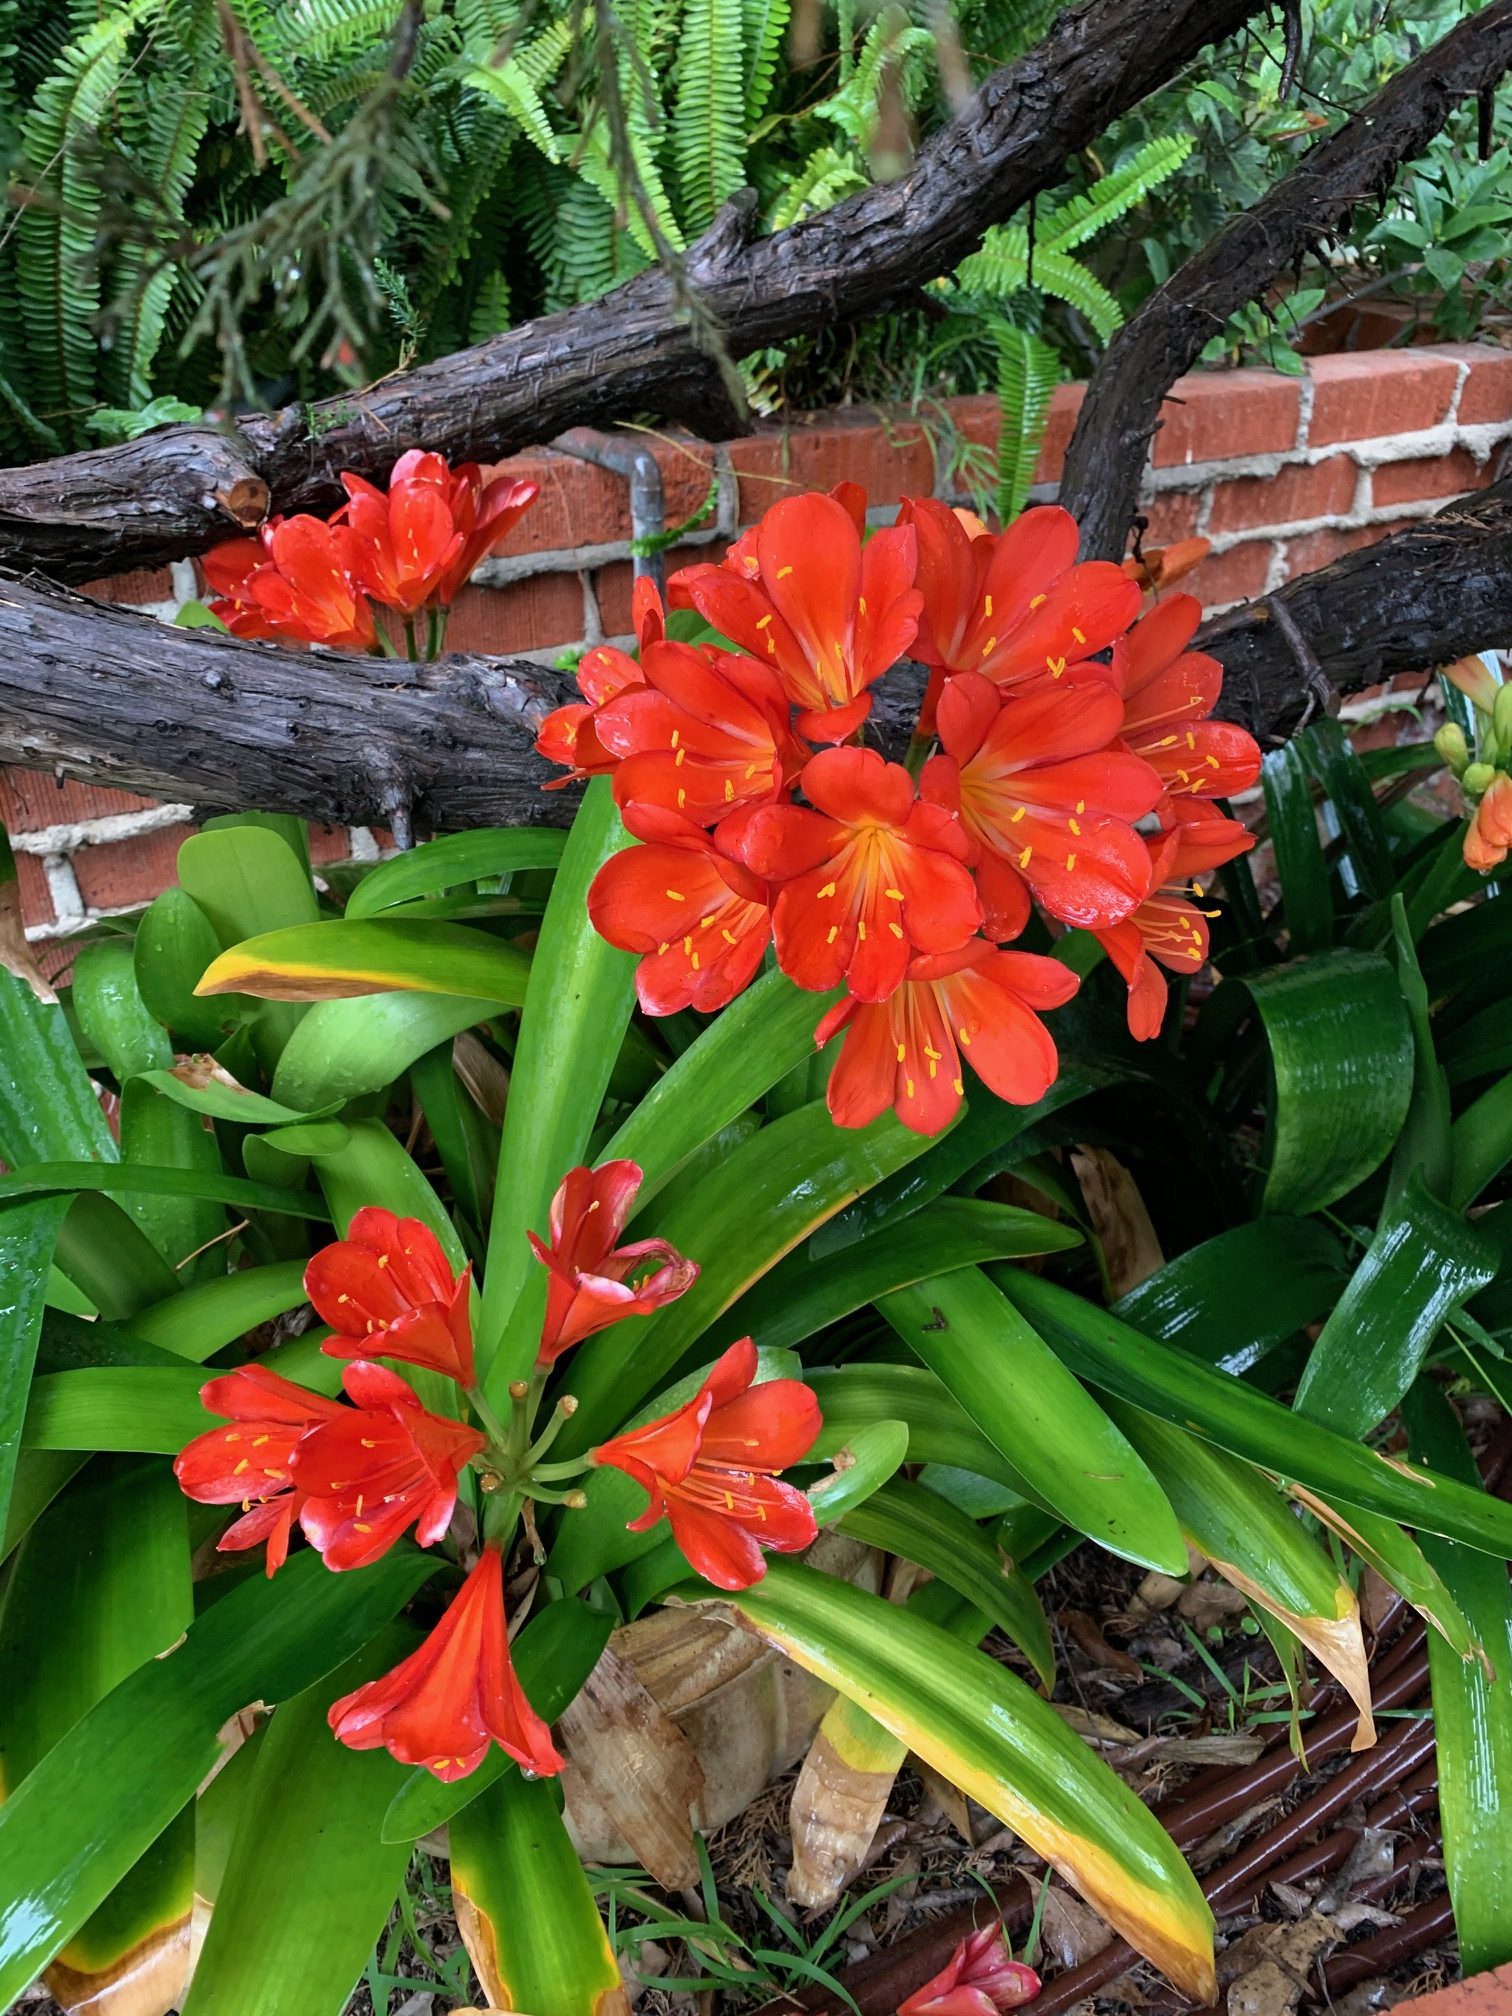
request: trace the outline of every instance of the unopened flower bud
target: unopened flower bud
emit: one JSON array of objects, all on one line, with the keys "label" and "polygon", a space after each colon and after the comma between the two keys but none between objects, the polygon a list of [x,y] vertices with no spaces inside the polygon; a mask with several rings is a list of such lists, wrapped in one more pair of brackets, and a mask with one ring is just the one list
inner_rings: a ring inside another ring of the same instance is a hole
[{"label": "unopened flower bud", "polygon": [[1434,745],[1441,758],[1457,777],[1464,772],[1469,762],[1469,750],[1465,735],[1457,723],[1448,723],[1439,729],[1434,737]]},{"label": "unopened flower bud", "polygon": [[1486,791],[1494,780],[1496,773],[1495,767],[1491,764],[1483,762],[1476,762],[1470,764],[1462,773],[1461,781],[1464,789],[1470,797],[1477,798]]},{"label": "unopened flower bud", "polygon": [[1492,712],[1493,735],[1504,752],[1512,750],[1512,683],[1503,683],[1497,690]]}]

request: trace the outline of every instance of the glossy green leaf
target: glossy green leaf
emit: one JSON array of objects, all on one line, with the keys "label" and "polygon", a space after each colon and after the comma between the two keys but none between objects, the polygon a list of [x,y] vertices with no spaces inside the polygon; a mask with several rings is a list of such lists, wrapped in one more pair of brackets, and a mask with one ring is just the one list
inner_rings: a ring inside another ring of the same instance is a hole
[{"label": "glossy green leaf", "polygon": [[220,952],[221,943],[207,916],[184,890],[174,887],[161,892],[148,907],[138,923],[134,941],[135,972],[141,995],[153,1016],[178,1037],[185,1048],[204,1052],[216,1049],[241,1013],[252,1010],[252,1003],[197,998],[194,990],[207,967]]},{"label": "glossy green leaf", "polygon": [[1212,1371],[1191,1358],[1145,1336],[1072,1293],[1023,1272],[1002,1273],[1003,1286],[1068,1365],[1094,1385],[1241,1456],[1290,1484],[1299,1483],[1318,1493],[1512,1559],[1512,1508],[1447,1478],[1412,1467],[1367,1448],[1275,1402],[1249,1384]]},{"label": "glossy green leaf", "polygon": [[1436,1052],[1427,987],[1423,979],[1401,895],[1391,897],[1391,914],[1398,975],[1412,1028],[1415,1058],[1412,1091],[1406,1118],[1393,1154],[1386,1201],[1387,1212],[1400,1202],[1413,1171],[1421,1170],[1424,1187],[1433,1198],[1447,1198],[1451,1185],[1450,1104],[1448,1085]]},{"label": "glossy green leaf", "polygon": [[49,1506],[88,1460],[86,1456],[67,1452],[35,1451],[23,1448],[17,1456],[7,1517],[0,1539],[0,1564],[6,1561]]},{"label": "glossy green leaf", "polygon": [[485,1117],[463,1084],[453,1063],[453,1043],[445,1042],[415,1062],[410,1071],[410,1085],[432,1137],[459,1213],[476,1228],[487,1225],[497,1164],[500,1129]]},{"label": "glossy green leaf", "polygon": [[1276,1215],[1223,1231],[1168,1263],[1114,1304],[1114,1312],[1143,1333],[1169,1342],[1209,1364],[1235,1375],[1248,1371],[1279,1345],[1328,1312],[1349,1278],[1339,1241],[1328,1227],[1316,1221]]},{"label": "glossy green leaf", "polygon": [[202,977],[199,992],[208,995],[239,991],[266,1000],[319,1002],[402,990],[491,1000],[517,1007],[524,998],[530,963],[520,951],[479,929],[464,925],[381,918],[370,920],[326,920],[252,937],[223,952]]},{"label": "glossy green leaf", "polygon": [[297,1555],[272,1581],[254,1574],[195,1619],[181,1645],[139,1667],[68,1730],[0,1809],[0,2002],[14,1999],[189,1802],[217,1759],[216,1733],[225,1720],[255,1699],[277,1703],[309,1687],[375,1636],[436,1566],[410,1548],[397,1548],[371,1568],[332,1576],[313,1552]]},{"label": "glossy green leaf", "polygon": [[1262,777],[1270,835],[1274,848],[1277,873],[1285,903],[1285,921],[1292,953],[1316,952],[1333,942],[1333,909],[1328,870],[1320,840],[1308,766],[1297,739],[1265,754]]},{"label": "glossy green leaf", "polygon": [[37,1344],[37,1370],[43,1374],[107,1366],[154,1366],[164,1369],[182,1369],[182,1358],[140,1337],[124,1325],[48,1307]]},{"label": "glossy green leaf", "polygon": [[[1212,1917],[1195,1879],[1158,1822],[1116,1775],[1073,1734],[1053,1709],[1001,1665],[905,1608],[780,1557],[771,1557],[763,1581],[728,1599],[791,1658],[838,1689],[1056,1867],[1110,1923],[1185,1992],[1204,2006],[1215,1996]],[[690,1601],[709,1592],[695,1582],[678,1592]]]},{"label": "glossy green leaf", "polygon": [[1075,1528],[1124,1557],[1171,1574],[1185,1573],[1186,1549],[1163,1492],[1124,1435],[1013,1305],[979,1270],[967,1269],[887,1296],[877,1306],[909,1347],[937,1376],[1000,1451],[1028,1479],[1033,1492]]},{"label": "glossy green leaf", "polygon": [[1414,1169],[1396,1206],[1388,1210],[1349,1284],[1315,1342],[1295,1396],[1295,1409],[1351,1438],[1361,1438],[1391,1412],[1414,1381],[1447,1315],[1495,1275],[1498,1255],[1464,1218],[1429,1196],[1420,1171]]},{"label": "glossy green leaf", "polygon": [[[180,884],[209,921],[222,949],[263,933],[317,920],[318,908],[307,865],[277,831],[264,826],[240,822],[200,831],[180,846],[177,863]],[[289,1003],[266,1003],[255,1008],[251,1029],[258,1053],[266,1068],[271,1068],[303,1016],[303,1008]]]},{"label": "glossy green leaf", "polygon": [[[173,1069],[155,1069],[142,1072],[137,1082],[147,1084],[163,1096],[191,1112],[243,1126],[279,1126],[307,1122],[321,1115],[297,1111],[224,1077],[207,1077],[204,1083],[188,1082]],[[338,1109],[334,1104],[322,1111],[330,1114]]]},{"label": "glossy green leaf", "polygon": [[865,1428],[881,1421],[902,1420],[909,1430],[908,1462],[915,1465],[946,1464],[994,1481],[1019,1497],[1035,1495],[1026,1477],[988,1438],[934,1373],[921,1364],[855,1363],[837,1367],[806,1368],[802,1375],[820,1401],[824,1427],[819,1447],[840,1446]]},{"label": "glossy green leaf", "polygon": [[0,1533],[7,1525],[22,1422],[25,1413],[42,1321],[48,1268],[67,1204],[66,1200],[46,1199],[0,1212]]},{"label": "glossy green leaf", "polygon": [[0,1159],[14,1169],[30,1163],[86,1157],[101,1163],[117,1161],[118,1152],[60,1006],[40,1002],[28,987],[0,967],[0,1054],[5,1060],[0,1076]]},{"label": "glossy green leaf", "polygon": [[528,1374],[536,1356],[545,1285],[527,1242],[526,1232],[546,1233],[549,1202],[569,1168],[581,1162],[620,1048],[634,998],[634,958],[608,945],[593,929],[587,913],[587,892],[601,864],[629,843],[606,778],[599,778],[585,792],[560,863],[535,950],[516,1050],[502,1141],[476,1342],[479,1371],[490,1399],[499,1405],[511,1381]]},{"label": "glossy green leaf", "polygon": [[978,1609],[1023,1651],[1048,1693],[1054,1685],[1055,1659],[1048,1622],[1032,1583],[1000,1554],[987,1534],[966,1515],[919,1484],[897,1479],[884,1485],[842,1519],[842,1530],[863,1542],[917,1563],[945,1582]]},{"label": "glossy green leaf", "polygon": [[622,2005],[623,1990],[618,1966],[589,1884],[562,1818],[562,1791],[555,1779],[528,1780],[516,1771],[501,1777],[454,1817],[450,1831],[451,1877],[461,1925],[489,2006],[531,2012],[531,2016],[594,2016]]},{"label": "glossy green leaf", "polygon": [[907,1219],[818,1260],[807,1247],[792,1254],[742,1297],[714,1334],[724,1342],[749,1333],[760,1344],[790,1347],[892,1291],[964,1266],[1068,1249],[1081,1243],[1080,1232],[1038,1213],[976,1199],[946,1196],[923,1208]]},{"label": "glossy green leaf", "polygon": [[118,1195],[144,1195],[205,1198],[246,1211],[264,1211],[322,1220],[328,1215],[318,1201],[307,1194],[219,1174],[137,1164],[107,1166],[78,1162],[34,1163],[0,1178],[0,1205],[25,1197],[89,1191]]},{"label": "glossy green leaf", "polygon": [[172,1064],[172,1046],[162,1025],[147,1008],[136,981],[132,946],[126,939],[111,939],[84,946],[74,961],[71,1000],[86,1040],[100,1054],[119,1084],[140,1072]]},{"label": "glossy green leaf", "polygon": [[273,1077],[272,1095],[282,1104],[307,1114],[386,1088],[423,1054],[500,1011],[499,1001],[440,995],[395,992],[373,994],[354,999],[322,1001],[310,1008],[288,1042]]},{"label": "glossy green leaf", "polygon": [[1296,740],[1307,766],[1322,785],[1342,840],[1349,881],[1365,897],[1383,899],[1390,894],[1394,878],[1386,833],[1370,782],[1342,724],[1326,715],[1314,721]]},{"label": "glossy green leaf", "polygon": [[1343,1509],[1294,1483],[1290,1493],[1405,1599],[1463,1660],[1477,1656],[1481,1648],[1473,1630],[1445,1584],[1415,1539],[1395,1522],[1353,1505]]},{"label": "glossy green leaf", "polygon": [[1306,1214],[1335,1202],[1379,1167],[1393,1147],[1407,1114],[1413,1080],[1413,1034],[1395,971],[1385,959],[1372,953],[1338,951],[1301,960],[1246,978],[1269,1040],[1275,1089],[1262,1207],[1265,1212]]},{"label": "glossy green leaf", "polygon": [[636,1209],[643,1209],[664,1184],[701,1146],[748,1109],[785,1075],[813,1055],[813,1030],[831,997],[806,993],[775,969],[763,975],[712,1021],[650,1090],[606,1145],[601,1159],[628,1158],[639,1163],[645,1176]]},{"label": "glossy green leaf", "polygon": [[809,1487],[808,1495],[818,1526],[833,1525],[864,1502],[893,1477],[908,1457],[909,1431],[906,1422],[883,1420],[868,1424],[845,1438],[827,1438],[822,1434],[809,1453],[811,1459],[824,1455],[839,1466]]},{"label": "glossy green leaf", "polygon": [[325,1716],[332,1701],[388,1671],[415,1648],[415,1632],[395,1624],[336,1671],[279,1706],[263,1739],[242,1802],[220,1892],[183,2012],[189,2016],[300,2016],[340,2016],[383,1929],[403,1879],[409,1856],[408,1845],[383,1841],[381,1818],[406,1772],[382,1750],[358,1754],[335,1741]]},{"label": "glossy green leaf", "polygon": [[[1504,1563],[1441,1539],[1427,1538],[1423,1548],[1486,1648],[1494,1677],[1478,1662],[1461,1660],[1438,1635],[1429,1635],[1429,1662],[1439,1778],[1439,1808],[1445,1863],[1462,1965],[1467,1976],[1505,1966],[1512,1958],[1512,1595]],[[1412,1455],[1471,1489],[1480,1488],[1479,1475],[1448,1401],[1424,1380],[1414,1388],[1404,1407]]]},{"label": "glossy green leaf", "polygon": [[[594,1609],[570,1597],[554,1603],[530,1617],[511,1643],[511,1656],[517,1677],[534,1710],[550,1725],[573,1701],[604,1651],[616,1618],[608,1611]],[[411,1842],[443,1825],[497,1779],[517,1770],[515,1763],[496,1745],[469,1777],[447,1784],[417,1766],[395,1793],[382,1822],[383,1839],[392,1842]]]},{"label": "glossy green leaf", "polygon": [[130,1325],[135,1336],[199,1364],[255,1327],[299,1306],[304,1300],[303,1263],[297,1260],[244,1269],[191,1287],[134,1315]]},{"label": "glossy green leaf", "polygon": [[694,1195],[682,1198],[654,1219],[655,1232],[700,1264],[700,1276],[690,1292],[661,1311],[590,1340],[572,1355],[568,1385],[581,1404],[562,1439],[568,1454],[577,1453],[611,1430],[670,1373],[715,1320],[738,1303],[746,1290],[838,1210],[926,1150],[929,1143],[887,1114],[863,1130],[836,1129],[822,1103],[776,1120],[729,1155]]},{"label": "glossy green leaf", "polygon": [[568,836],[545,826],[515,828],[481,828],[433,839],[385,862],[360,879],[347,902],[346,918],[365,919],[395,905],[463,884],[527,869],[557,868]]},{"label": "glossy green leaf", "polygon": [[193,1366],[176,1367],[107,1365],[36,1376],[32,1383],[21,1439],[28,1449],[127,1451],[165,1455],[176,1454],[190,1438],[217,1425],[199,1404],[198,1393],[207,1375]]},{"label": "glossy green leaf", "polygon": [[1457,1208],[1464,1208],[1478,1199],[1482,1191],[1512,1160],[1512,1071],[1483,1093],[1453,1124],[1451,1131],[1452,1182],[1449,1201]]}]

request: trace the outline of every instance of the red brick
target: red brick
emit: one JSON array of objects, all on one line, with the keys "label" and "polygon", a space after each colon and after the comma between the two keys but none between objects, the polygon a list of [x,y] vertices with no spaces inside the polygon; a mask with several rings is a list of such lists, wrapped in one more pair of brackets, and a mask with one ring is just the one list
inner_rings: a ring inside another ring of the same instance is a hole
[{"label": "red brick", "polygon": [[[1065,456],[1085,392],[1083,383],[1056,385],[1051,397],[1036,470],[1036,482],[1057,482],[1061,477]],[[957,429],[968,440],[997,453],[1001,409],[995,395],[965,395],[945,402],[947,411]]]},{"label": "red brick", "polygon": [[1215,486],[1207,530],[1216,533],[1344,515],[1352,508],[1358,481],[1358,468],[1351,458],[1340,454],[1313,465],[1297,464],[1284,467],[1273,477],[1241,478]]},{"label": "red brick", "polygon": [[55,913],[42,861],[39,857],[17,853],[15,859],[21,903],[23,926],[33,926],[52,923]]},{"label": "red brick", "polygon": [[1382,464],[1372,474],[1372,496],[1376,507],[1389,507],[1409,502],[1452,497],[1483,487],[1489,482],[1492,473],[1490,461],[1479,464],[1466,449],[1455,449],[1447,455]]},{"label": "red brick", "polygon": [[1268,541],[1245,542],[1220,554],[1211,555],[1179,583],[1181,590],[1196,595],[1205,607],[1236,602],[1254,597],[1263,591],[1268,575],[1272,548]]},{"label": "red brick", "polygon": [[1310,361],[1308,369],[1314,385],[1314,400],[1308,440],[1314,446],[1340,441],[1361,441],[1419,431],[1438,425],[1446,418],[1459,371],[1453,360],[1434,350],[1402,350],[1319,357]]},{"label": "red brick", "polygon": [[792,426],[788,431],[788,473],[800,489],[829,490],[841,482],[860,483],[871,505],[894,505],[906,494],[929,494],[935,485],[934,459],[926,430],[919,421],[906,417],[883,418],[863,410],[851,415],[835,416],[816,426]]},{"label": "red brick", "polygon": [[585,630],[583,591],[576,572],[539,574],[499,588],[466,588],[455,603],[447,634],[448,649],[506,656],[579,640]]},{"label": "red brick", "polygon": [[1512,421],[1512,350],[1497,350],[1488,345],[1464,345],[1450,353],[1470,364],[1470,370],[1462,389],[1456,418],[1462,425],[1476,425]]},{"label": "red brick", "polygon": [[159,891],[176,883],[177,850],[196,828],[185,825],[163,829],[131,840],[80,849],[69,858],[84,902],[90,910],[106,910],[147,904]]},{"label": "red brick", "polygon": [[[612,562],[594,572],[594,587],[603,631],[608,636],[627,636],[632,630],[632,605],[633,571],[631,562]],[[685,545],[674,548],[666,554],[667,573],[669,577],[683,567],[718,562],[726,550],[725,543],[716,541],[702,546]]]},{"label": "red brick", "polygon": [[1196,373],[1178,380],[1160,408],[1160,427],[1152,443],[1155,466],[1226,460],[1253,454],[1285,452],[1296,445],[1300,411],[1300,395],[1297,381],[1275,372],[1246,368],[1229,371]]},{"label": "red brick", "polygon": [[166,568],[152,570],[136,570],[85,584],[80,592],[99,600],[135,605],[168,600],[174,595],[171,571]]},{"label": "red brick", "polygon": [[1140,512],[1147,522],[1141,544],[1146,547],[1164,547],[1195,536],[1200,502],[1199,492],[1168,491],[1140,503]]},{"label": "red brick", "polygon": [[310,823],[308,827],[308,845],[312,865],[317,866],[348,860],[351,855],[351,840],[348,828]]},{"label": "red brick", "polygon": [[1325,528],[1287,541],[1284,561],[1286,578],[1315,571],[1330,564],[1344,554],[1376,543],[1395,529],[1387,524],[1349,528]]},{"label": "red brick", "polygon": [[1412,2000],[1413,2016],[1512,2016],[1512,1962]]},{"label": "red brick", "polygon": [[[539,483],[541,493],[506,541],[504,553],[551,551],[628,540],[631,534],[628,478],[562,452],[544,451],[497,465],[503,472]],[[671,435],[648,440],[662,472],[666,520],[673,525],[690,517],[705,501],[713,471],[714,450],[707,444]]]},{"label": "red brick", "polygon": [[149,808],[153,801],[132,794],[68,780],[58,783],[49,772],[16,768],[0,773],[0,818],[12,833],[21,832]]}]

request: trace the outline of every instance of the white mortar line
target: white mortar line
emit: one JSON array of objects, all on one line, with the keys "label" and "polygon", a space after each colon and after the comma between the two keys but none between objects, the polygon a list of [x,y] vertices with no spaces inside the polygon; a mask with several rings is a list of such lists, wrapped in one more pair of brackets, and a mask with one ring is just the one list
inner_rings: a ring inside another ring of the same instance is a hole
[{"label": "white mortar line", "polygon": [[11,845],[16,852],[45,856],[70,854],[86,846],[109,844],[139,838],[162,829],[186,823],[191,819],[193,809],[189,804],[167,803],[132,812],[113,814],[11,834]]}]

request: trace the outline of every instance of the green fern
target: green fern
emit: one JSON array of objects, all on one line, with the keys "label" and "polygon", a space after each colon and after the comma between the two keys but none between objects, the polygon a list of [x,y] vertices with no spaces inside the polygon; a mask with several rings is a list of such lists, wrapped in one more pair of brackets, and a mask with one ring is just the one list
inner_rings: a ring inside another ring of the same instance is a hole
[{"label": "green fern", "polygon": [[773,231],[784,229],[801,218],[829,208],[845,196],[866,185],[866,178],[850,155],[827,144],[816,149],[798,172],[791,177],[770,210],[769,221]]},{"label": "green fern", "polygon": [[1042,339],[1005,321],[995,319],[991,326],[997,349],[997,389],[1000,411],[998,454],[997,510],[1005,524],[1022,510],[1034,479],[1051,397],[1061,371],[1057,352]]},{"label": "green fern", "polygon": [[791,15],[791,0],[743,0],[742,42],[745,61],[744,95],[746,120],[753,127],[766,110],[771,97],[784,35]]},{"label": "green fern", "polygon": [[682,39],[676,67],[677,94],[671,134],[684,224],[691,235],[701,231],[744,178],[744,140],[743,65],[739,58],[743,31],[742,0],[687,0],[682,19]]},{"label": "green fern", "polygon": [[889,6],[868,29],[860,54],[842,88],[814,108],[817,115],[839,127],[858,149],[867,149],[875,135],[883,84],[890,71],[897,70],[906,102],[916,95],[923,54],[933,47],[930,33],[912,24],[899,7]]},{"label": "green fern", "polygon": [[1155,136],[1140,147],[1125,163],[1093,183],[1087,191],[1072,197],[1038,222],[1037,243],[1050,250],[1070,251],[1090,240],[1148,197],[1152,191],[1180,169],[1195,145],[1194,134]]},{"label": "green fern", "polygon": [[1117,301],[1089,269],[1069,255],[1036,243],[1031,267],[1028,233],[1024,226],[1015,224],[990,228],[979,251],[961,262],[955,277],[963,293],[1000,306],[1032,283],[1039,290],[1065,302],[1082,314],[1105,343],[1122,324],[1123,317]]}]

